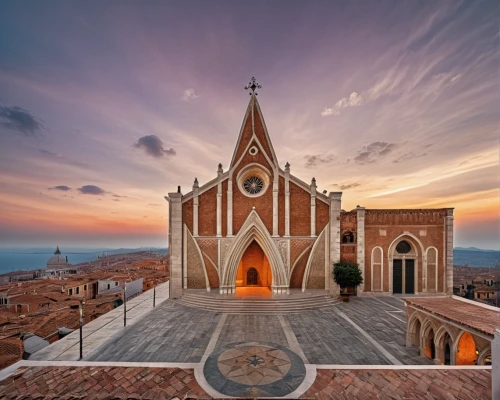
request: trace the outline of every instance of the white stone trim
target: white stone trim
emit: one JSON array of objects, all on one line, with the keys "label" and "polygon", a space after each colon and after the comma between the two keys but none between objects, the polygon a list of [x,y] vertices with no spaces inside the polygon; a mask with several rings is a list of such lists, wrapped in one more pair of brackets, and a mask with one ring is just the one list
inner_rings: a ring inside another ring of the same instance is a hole
[{"label": "white stone trim", "polygon": [[184,224],[183,229],[183,244],[184,242],[183,249],[183,258],[182,262],[183,268],[183,288],[187,290],[187,238],[187,233],[188,229],[186,224]]},{"label": "white stone trim", "polygon": [[[418,271],[421,266],[419,268],[419,260],[423,263],[424,247],[420,239],[410,232],[405,231],[395,238],[391,243],[388,248],[388,258],[389,280],[389,292],[393,295],[393,262],[396,244],[405,238],[410,238],[410,242],[414,241],[416,244],[415,249],[415,257],[406,257],[409,259],[414,259],[415,263],[414,280],[414,293],[418,295]],[[405,265],[403,262],[403,271],[402,294],[405,294]],[[420,246],[420,258],[419,255],[418,246]],[[405,260],[406,256],[401,259]]]},{"label": "white stone trim", "polygon": [[233,236],[233,202],[232,177],[228,180],[227,201],[227,236],[229,237]]},{"label": "white stone trim", "polygon": [[216,237],[221,237],[222,235],[222,185],[222,181],[219,179],[217,186],[217,199],[216,208],[217,206],[216,215]]},{"label": "white stone trim", "polygon": [[[302,291],[303,293],[306,289],[310,271],[313,257],[318,244],[321,240],[322,236],[326,235],[325,231],[326,233],[327,228],[329,228],[328,223],[316,239],[314,243],[305,268],[303,280],[302,285]],[[325,246],[326,244],[326,238],[325,240]]]},{"label": "white stone trim", "polygon": [[438,365],[369,365],[352,365],[322,364],[317,364],[316,367],[317,369],[340,370],[489,370],[493,367],[489,366],[460,366]]},{"label": "white stone trim", "polygon": [[364,282],[366,278],[365,265],[365,207],[357,207],[357,230],[356,235],[357,257],[357,263],[359,266],[363,279],[363,283],[359,285],[358,289],[358,293],[362,295],[365,290]]},{"label": "white stone trim", "polygon": [[290,173],[289,164],[287,164],[289,168],[286,168],[284,176],[285,186],[285,235],[286,237],[290,236]]},{"label": "white stone trim", "polygon": [[[422,277],[423,283],[423,292],[438,292],[438,280],[439,272],[438,274],[439,266],[439,252],[437,248],[433,246],[429,246],[425,251],[425,255],[423,260],[424,266],[423,270],[425,275]],[[435,288],[429,288],[429,284],[428,269],[429,264],[434,264],[435,268]],[[432,263],[429,262],[429,253],[428,255],[430,249],[435,249],[436,255],[434,262]]]},{"label": "white stone trim", "polygon": [[188,230],[189,235],[192,237],[191,238],[195,244],[195,248],[197,249],[199,257],[201,262],[205,277],[206,285],[207,292],[210,292],[210,285],[207,272],[206,267],[203,256],[202,252],[195,238],[191,235]]},{"label": "white stone trim", "polygon": [[275,170],[273,184],[273,226],[272,230],[273,232],[272,236],[275,237],[279,237],[278,222],[279,222],[278,215],[278,211],[279,205],[278,201],[279,187],[279,175],[278,175]]},{"label": "white stone trim", "polygon": [[[384,264],[383,260],[384,254],[382,247],[378,246],[376,246],[372,248],[371,255],[371,291],[383,292],[383,287],[384,271],[383,273]],[[380,276],[381,282],[381,286],[379,290],[375,289],[373,283],[374,279],[374,265],[376,264],[380,264],[381,278]],[[374,254],[375,250],[379,250],[380,252],[380,263],[375,263],[374,260]]]},{"label": "white stone trim", "polygon": [[444,291],[449,295],[453,295],[453,242],[454,238],[453,223],[454,225],[453,209],[447,209],[447,215],[445,218],[445,246],[446,252],[445,275],[445,284]]},{"label": "white stone trim", "polygon": [[330,211],[329,230],[329,244],[330,252],[328,260],[328,264],[331,269],[328,274],[328,277],[330,281],[329,288],[330,286],[330,293],[332,296],[341,294],[339,285],[334,282],[332,274],[333,267],[333,263],[340,261],[340,243],[341,239],[340,224],[341,200],[342,192],[329,192],[329,199],[330,202],[329,207]]}]

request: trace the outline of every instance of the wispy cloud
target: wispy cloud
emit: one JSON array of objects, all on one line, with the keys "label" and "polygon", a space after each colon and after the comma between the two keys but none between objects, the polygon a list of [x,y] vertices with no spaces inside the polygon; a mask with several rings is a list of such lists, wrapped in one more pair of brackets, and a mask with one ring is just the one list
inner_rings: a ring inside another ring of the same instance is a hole
[{"label": "wispy cloud", "polygon": [[55,190],[62,191],[67,192],[65,191],[69,191],[72,189],[68,186],[64,185],[60,185],[56,186],[48,188],[48,190]]},{"label": "wispy cloud", "polygon": [[84,194],[95,195],[103,195],[107,193],[106,191],[99,187],[95,185],[85,185],[77,189],[80,193]]},{"label": "wispy cloud", "polygon": [[332,154],[318,154],[314,155],[307,155],[304,157],[306,161],[305,166],[307,168],[312,168],[316,167],[320,165],[323,165],[331,163],[336,160],[336,156]]},{"label": "wispy cloud", "polygon": [[29,111],[17,106],[9,107],[5,106],[0,108],[0,126],[6,127],[10,130],[22,133],[26,136],[34,136],[42,130],[43,126],[41,122],[32,115]]},{"label": "wispy cloud", "polygon": [[345,97],[336,102],[334,106],[330,108],[326,108],[320,113],[323,117],[331,115],[340,115],[340,110],[345,108],[352,107],[356,107],[360,106],[363,102],[363,98],[357,92],[352,92],[349,97]]},{"label": "wispy cloud", "polygon": [[175,156],[176,152],[173,148],[167,149],[164,148],[164,144],[162,140],[155,135],[148,135],[138,139],[138,140],[134,145],[134,147],[142,149],[149,155],[156,158],[168,157]]},{"label": "wispy cloud", "polygon": [[403,143],[390,143],[377,141],[364,146],[359,150],[357,156],[354,157],[354,161],[358,164],[364,165],[365,164],[373,163],[383,158],[395,150],[403,145]]},{"label": "wispy cloud", "polygon": [[194,89],[190,88],[185,90],[182,97],[182,100],[188,102],[195,99],[200,97],[201,96],[196,94]]}]

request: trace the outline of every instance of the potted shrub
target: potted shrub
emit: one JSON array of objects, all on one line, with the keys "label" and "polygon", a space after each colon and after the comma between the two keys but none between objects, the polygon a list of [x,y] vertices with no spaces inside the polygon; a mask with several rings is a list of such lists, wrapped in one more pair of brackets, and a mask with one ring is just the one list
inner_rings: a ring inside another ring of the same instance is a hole
[{"label": "potted shrub", "polygon": [[341,290],[341,297],[343,301],[349,301],[349,296],[353,293],[355,288],[363,282],[363,278],[360,270],[358,264],[343,262],[336,262],[333,266],[333,277],[336,283],[340,286]]}]

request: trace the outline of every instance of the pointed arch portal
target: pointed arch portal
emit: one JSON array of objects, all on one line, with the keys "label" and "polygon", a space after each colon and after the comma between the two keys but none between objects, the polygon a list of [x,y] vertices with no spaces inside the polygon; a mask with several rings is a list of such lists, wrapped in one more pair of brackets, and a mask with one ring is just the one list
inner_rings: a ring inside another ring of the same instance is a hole
[{"label": "pointed arch portal", "polygon": [[258,246],[262,251],[269,266],[271,281],[269,285],[274,293],[289,293],[289,281],[285,266],[281,257],[278,249],[265,226],[255,210],[252,210],[248,217],[229,248],[225,259],[221,276],[220,292],[226,294],[234,294],[237,284],[238,269],[247,249]]}]

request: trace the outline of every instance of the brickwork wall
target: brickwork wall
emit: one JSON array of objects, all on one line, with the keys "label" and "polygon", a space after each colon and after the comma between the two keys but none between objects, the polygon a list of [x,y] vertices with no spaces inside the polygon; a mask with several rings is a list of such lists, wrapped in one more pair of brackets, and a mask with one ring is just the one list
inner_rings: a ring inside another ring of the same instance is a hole
[{"label": "brickwork wall", "polygon": [[292,268],[295,262],[302,252],[307,248],[313,247],[312,246],[314,242],[314,239],[291,239],[290,242],[290,268]]},{"label": "brickwork wall", "polygon": [[[233,234],[236,235],[247,218],[254,205],[259,215],[270,234],[272,234],[273,214],[273,191],[272,187],[273,177],[272,167],[267,161],[260,150],[254,157],[247,152],[240,163],[233,173]],[[249,197],[245,195],[240,191],[236,177],[240,170],[249,164],[256,162],[268,169],[271,173],[269,186],[264,194],[258,197]]]},{"label": "brickwork wall", "polygon": [[187,238],[187,243],[184,244],[187,246],[187,284],[188,288],[193,289],[197,289],[206,288],[206,281],[202,262],[197,248],[193,237],[188,233]]},{"label": "brickwork wall", "polygon": [[340,252],[341,256],[341,261],[351,263],[357,263],[357,247],[356,243],[350,243],[346,244],[342,243],[342,235],[347,232],[353,232],[356,242],[357,222],[357,210],[347,212],[342,210],[340,218],[341,244]]},{"label": "brickwork wall", "polygon": [[217,186],[214,187],[199,195],[198,221],[198,228],[200,236],[215,236],[217,227],[216,215],[217,209]]},{"label": "brickwork wall", "polygon": [[302,288],[302,284],[303,282],[305,269],[311,252],[312,246],[309,247],[309,248],[296,262],[295,268],[293,269],[292,274],[290,280],[290,288]]},{"label": "brickwork wall", "polygon": [[290,181],[290,232],[291,236],[311,236],[311,219],[310,210],[311,198],[309,193],[294,183]]},{"label": "brickwork wall", "polygon": [[[443,291],[445,265],[443,260],[444,252],[444,217],[446,213],[445,209],[431,210],[373,210],[367,209],[365,223],[365,291],[371,291],[371,255],[373,247],[378,246],[383,248],[384,280],[383,285],[384,291],[389,291],[390,287],[389,282],[390,277],[388,252],[390,244],[399,236],[405,232],[409,232],[415,236],[421,241],[425,251],[430,246],[435,246],[438,250],[438,290]],[[418,263],[415,268],[418,268],[418,279],[416,289],[418,293],[422,291],[423,256],[421,246],[415,246],[418,253]],[[409,243],[414,239],[408,238]]]},{"label": "brickwork wall", "polygon": [[316,199],[316,235],[319,235],[323,230],[328,223],[329,221],[329,214],[330,212],[329,205],[324,202],[321,200]]},{"label": "brickwork wall", "polygon": [[187,227],[192,234],[193,230],[193,201],[192,199],[182,204],[182,217],[183,221],[181,222],[185,223]]},{"label": "brickwork wall", "polygon": [[211,262],[211,260],[206,254],[202,252],[202,255],[204,260],[208,278],[209,282],[210,288],[219,288],[220,283],[219,281],[219,277],[217,271]]},{"label": "brickwork wall", "polygon": [[196,241],[202,253],[204,260],[208,278],[211,288],[219,288],[219,278],[218,273],[216,269],[212,263],[216,265],[218,264],[218,241],[214,239],[197,238]]}]

